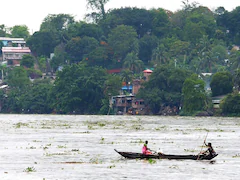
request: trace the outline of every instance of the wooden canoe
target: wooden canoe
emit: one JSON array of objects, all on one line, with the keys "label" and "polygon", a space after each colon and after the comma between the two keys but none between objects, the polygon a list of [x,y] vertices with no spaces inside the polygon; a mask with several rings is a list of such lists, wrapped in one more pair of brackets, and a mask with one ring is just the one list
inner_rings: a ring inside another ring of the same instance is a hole
[{"label": "wooden canoe", "polygon": [[185,160],[183,159],[190,160],[210,160],[216,157],[219,154],[211,155],[207,155],[203,154],[199,155],[178,155],[160,154],[154,154],[146,155],[141,153],[127,152],[121,152],[114,149],[114,150],[122,156],[129,159],[178,159]]}]

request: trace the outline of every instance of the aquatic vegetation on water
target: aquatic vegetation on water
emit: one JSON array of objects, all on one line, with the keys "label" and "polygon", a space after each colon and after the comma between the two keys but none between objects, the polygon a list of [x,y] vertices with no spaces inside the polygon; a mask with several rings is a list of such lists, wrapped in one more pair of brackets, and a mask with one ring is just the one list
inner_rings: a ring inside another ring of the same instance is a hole
[{"label": "aquatic vegetation on water", "polygon": [[98,126],[102,127],[106,126],[106,123],[102,122],[98,122]]},{"label": "aquatic vegetation on water", "polygon": [[90,161],[90,163],[95,164],[102,164],[103,163],[101,159],[100,161],[98,158],[91,158]]},{"label": "aquatic vegetation on water", "polygon": [[140,140],[136,141],[132,141],[129,143],[141,143],[142,144],[146,141],[144,141],[140,139]]},{"label": "aquatic vegetation on water", "polygon": [[237,155],[231,156],[234,158],[240,158],[240,154],[235,154]]},{"label": "aquatic vegetation on water", "polygon": [[65,146],[59,145],[58,144],[58,148],[66,148],[66,144]]},{"label": "aquatic vegetation on water", "polygon": [[162,130],[166,130],[168,128],[165,126],[159,126],[161,127],[156,127],[155,130],[157,131]]},{"label": "aquatic vegetation on water", "polygon": [[195,130],[200,131],[204,131],[209,132],[209,130],[205,128],[195,128]]},{"label": "aquatic vegetation on water", "polygon": [[148,159],[148,162],[151,164],[155,164],[156,162],[156,160],[154,159]]},{"label": "aquatic vegetation on water", "polygon": [[27,168],[22,171],[24,172],[36,172],[35,168],[33,167],[27,167]]},{"label": "aquatic vegetation on water", "polygon": [[191,149],[184,149],[184,151],[189,152],[199,152],[197,150]]},{"label": "aquatic vegetation on water", "polygon": [[145,129],[141,126],[143,125],[138,124],[140,125],[133,125],[132,124],[131,129],[137,130],[141,130]]},{"label": "aquatic vegetation on water", "polygon": [[172,165],[174,166],[170,166],[169,168],[174,169],[178,169],[180,168],[176,165]]},{"label": "aquatic vegetation on water", "polygon": [[114,165],[111,165],[107,168],[111,168],[109,169],[116,167],[115,163]]},{"label": "aquatic vegetation on water", "polygon": [[26,123],[22,123],[20,122],[16,124],[15,123],[15,128],[21,128],[21,126],[29,127],[28,126],[30,125]]},{"label": "aquatic vegetation on water", "polygon": [[44,155],[49,156],[55,156],[58,155],[56,156],[63,155],[71,155],[71,153],[65,153],[67,152],[63,153],[47,153]]},{"label": "aquatic vegetation on water", "polygon": [[[46,179],[87,179],[92,180],[107,177],[107,179],[137,179],[141,180],[146,179],[170,179],[174,180],[185,179],[211,179],[212,177],[216,179],[238,179],[239,174],[237,170],[240,160],[239,147],[239,125],[240,119],[232,119],[213,117],[206,118],[192,117],[136,116],[90,116],[40,115],[1,115],[0,125],[1,155],[0,169],[2,169],[1,179],[20,179],[37,179],[33,177],[40,177],[41,180]],[[215,150],[219,154],[214,165],[210,164],[215,161],[201,161],[156,159],[147,160],[145,159],[139,159],[133,160],[124,158],[115,152],[114,148],[128,152],[136,152],[140,153],[145,140],[149,140],[149,148],[160,151],[167,154],[189,154],[193,155],[197,154],[201,151],[206,150],[205,146],[201,149],[208,130],[210,130],[205,142],[212,142]],[[144,169],[144,176],[141,175]],[[189,171],[189,168],[195,171]],[[225,167],[227,162],[228,168]]]}]

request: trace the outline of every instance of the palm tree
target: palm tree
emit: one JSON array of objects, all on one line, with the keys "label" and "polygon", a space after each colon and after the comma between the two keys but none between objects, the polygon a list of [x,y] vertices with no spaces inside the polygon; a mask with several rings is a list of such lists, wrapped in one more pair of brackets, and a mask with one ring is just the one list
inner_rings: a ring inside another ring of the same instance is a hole
[{"label": "palm tree", "polygon": [[166,63],[165,52],[166,52],[165,49],[166,49],[164,45],[163,44],[159,44],[158,47],[153,50],[151,61],[155,64],[157,65],[158,63],[162,64]]},{"label": "palm tree", "polygon": [[144,61],[140,60],[139,59],[135,53],[131,52],[130,54],[129,52],[124,60],[123,67],[126,68],[135,73],[135,72],[139,72],[143,67],[143,62]]},{"label": "palm tree", "polygon": [[199,55],[199,60],[201,60],[200,64],[202,67],[202,69],[206,69],[206,65],[207,66],[210,73],[212,72],[212,65],[214,62],[213,63],[214,58],[212,57],[213,53],[212,54],[212,49],[211,38],[210,41],[207,35],[202,35],[204,36],[200,39],[199,44],[200,48]]}]

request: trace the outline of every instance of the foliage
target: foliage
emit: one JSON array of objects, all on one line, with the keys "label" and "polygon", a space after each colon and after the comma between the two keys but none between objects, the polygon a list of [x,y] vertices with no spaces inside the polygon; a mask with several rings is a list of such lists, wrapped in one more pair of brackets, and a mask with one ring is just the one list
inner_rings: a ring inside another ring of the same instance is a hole
[{"label": "foliage", "polygon": [[24,68],[20,66],[21,67],[14,67],[13,69],[9,70],[7,78],[8,85],[13,88],[20,88],[18,89],[26,88],[26,86],[30,84],[30,80],[29,80],[27,72]]},{"label": "foliage", "polygon": [[227,94],[232,92],[233,90],[233,79],[232,75],[228,72],[218,72],[214,74],[210,83],[210,85],[212,92],[212,96],[217,96]]},{"label": "foliage", "polygon": [[71,39],[66,45],[66,51],[68,54],[69,59],[71,63],[83,61],[81,60],[88,55],[92,50],[96,49],[99,45],[98,41],[95,38],[91,37],[84,36],[83,38],[78,37],[74,38]]},{"label": "foliage", "polygon": [[141,88],[138,95],[136,95],[140,98],[143,98],[145,102],[149,105],[153,113],[159,113],[161,107],[164,106],[168,106],[172,107],[175,106],[179,108],[181,104],[181,97],[183,84],[185,80],[191,73],[190,71],[180,69],[171,67],[164,65],[166,66],[160,66],[155,69],[154,70],[150,77],[149,81],[144,83],[143,87],[141,87]]},{"label": "foliage", "polygon": [[36,32],[27,40],[27,44],[34,53],[35,54],[38,56],[44,55],[45,56],[49,57],[50,55],[50,53],[52,53],[57,43],[58,42],[54,41],[54,37],[52,33],[50,32],[42,31],[44,32],[39,31],[37,32]]},{"label": "foliage", "polygon": [[136,54],[132,52],[130,53],[128,53],[124,60],[123,66],[124,68],[128,68],[130,70],[134,73],[140,72],[141,69],[142,71],[143,66],[143,62],[139,59],[138,58]]},{"label": "foliage", "polygon": [[53,40],[54,44],[59,44],[63,42],[65,42],[69,39],[68,36],[67,31],[70,26],[75,22],[73,16],[68,14],[50,14],[46,17],[45,17],[41,25],[40,26],[40,32],[46,32],[51,33]]},{"label": "foliage", "polygon": [[115,57],[121,61],[123,59],[124,59],[128,52],[134,51],[134,42],[137,41],[137,34],[135,30],[130,26],[123,25],[119,25],[111,31],[108,37],[108,42],[110,47],[111,46],[112,47]]},{"label": "foliage", "polygon": [[0,37],[5,37],[6,35],[6,28],[4,24],[1,24],[0,27]]},{"label": "foliage", "polygon": [[[65,65],[69,63],[67,60],[67,54],[65,50],[65,44],[62,43],[58,45],[54,48],[54,55],[50,61],[50,64],[52,68],[54,71],[54,72],[60,67]],[[43,61],[44,64],[42,64],[44,69],[46,69],[46,65],[47,61],[45,58]]]},{"label": "foliage", "polygon": [[20,96],[22,112],[27,113],[47,114],[52,112],[52,108],[50,107],[51,103],[50,105],[51,100],[50,93],[53,86],[49,80],[35,80],[31,86],[30,85],[28,91],[21,96]]},{"label": "foliage", "polygon": [[137,32],[138,38],[142,38],[145,34],[150,34],[153,27],[152,26],[153,15],[150,11],[143,8],[129,7],[125,7],[123,8],[115,9],[111,9],[106,15],[105,19],[100,21],[99,23],[106,34],[108,34],[110,30],[115,28],[120,25],[124,25],[133,27],[136,31]]},{"label": "foliage", "polygon": [[16,38],[22,38],[27,39],[30,35],[28,28],[26,25],[16,25],[14,26],[10,29],[11,33],[11,37]]},{"label": "foliage", "polygon": [[82,37],[86,36],[96,38],[94,39],[100,40],[103,35],[103,31],[98,24],[88,23],[84,22],[80,21],[82,22],[77,22],[73,24],[70,25],[67,32],[69,37],[73,38],[78,36],[82,38]]},{"label": "foliage", "polygon": [[240,94],[238,93],[232,93],[234,94],[230,94],[225,97],[220,104],[220,107],[222,111],[223,115],[240,116]]},{"label": "foliage", "polygon": [[156,48],[158,44],[158,40],[157,36],[151,35],[146,34],[146,35],[143,36],[139,41],[139,59],[140,59],[146,64],[150,61],[153,53],[153,49],[155,49]]},{"label": "foliage", "polygon": [[104,90],[104,83],[107,77],[106,70],[99,67],[88,67],[84,64],[80,63],[81,64],[73,64],[70,66],[65,66],[62,71],[57,72],[57,78],[55,82],[55,85],[52,92],[56,99],[56,102],[54,102],[53,106],[58,113],[66,113],[89,114],[94,114],[98,112],[102,105],[102,100],[104,97],[103,88]]},{"label": "foliage", "polygon": [[38,59],[38,63],[39,67],[42,72],[46,72],[47,64],[46,66],[47,62],[47,58],[43,56],[40,56]]},{"label": "foliage", "polygon": [[28,68],[33,68],[34,67],[34,63],[35,61],[33,56],[28,54],[27,54],[23,55],[23,56],[20,62],[20,65]]},{"label": "foliage", "polygon": [[166,36],[171,32],[170,29],[170,23],[169,18],[165,10],[161,8],[157,9],[154,9],[150,10],[151,13],[153,17],[152,22],[152,30],[153,34],[157,36],[162,38],[162,37]]},{"label": "foliage", "polygon": [[94,10],[98,11],[91,14],[86,15],[89,16],[94,19],[95,22],[97,22],[101,19],[105,19],[106,15],[105,8],[106,3],[110,0],[87,0],[87,4],[89,8],[90,7],[93,11]]},{"label": "foliage", "polygon": [[[104,10],[109,0],[87,0],[87,5],[92,11],[86,17],[93,21],[88,22],[82,21],[76,22],[73,16],[68,14],[49,14],[43,21],[39,30],[30,36],[26,25],[17,25],[11,28],[7,28],[4,24],[0,25],[0,37],[24,37],[37,63],[35,68],[39,68],[42,72],[33,69],[32,61],[24,56],[20,66],[29,67],[27,71],[23,69],[8,68],[1,66],[3,80],[8,83],[10,88],[6,98],[8,102],[3,105],[5,112],[27,112],[22,110],[21,98],[31,99],[29,94],[35,94],[30,90],[33,85],[29,81],[28,76],[35,77],[40,77],[43,71],[47,73],[50,69],[61,74],[63,69],[71,71],[71,64],[80,63],[73,76],[70,72],[61,77],[56,81],[70,85],[80,82],[81,86],[76,85],[63,89],[62,95],[56,91],[56,87],[49,91],[52,97],[58,95],[60,104],[56,103],[56,97],[43,106],[55,108],[58,113],[94,113],[98,113],[100,108],[103,114],[109,111],[109,103],[108,90],[114,94],[118,93],[119,88],[117,84],[124,82],[131,82],[133,77],[139,78],[139,73],[146,67],[155,67],[149,82],[145,82],[138,95],[145,98],[145,105],[149,105],[154,113],[161,113],[161,109],[166,106],[182,106],[182,97],[182,87],[186,77],[192,74],[187,70],[192,70],[195,74],[220,72],[224,71],[229,72],[234,76],[226,75],[220,75],[212,81],[213,96],[232,92],[233,82],[235,91],[239,90],[239,77],[240,57],[238,47],[240,41],[239,28],[240,30],[239,18],[240,6],[228,12],[222,6],[213,11],[195,2],[191,3],[187,0],[183,1],[182,9],[174,12],[157,7],[149,10],[143,8],[129,7],[107,10]],[[83,90],[86,86],[79,78],[86,79],[84,73],[97,88],[99,97],[94,96],[95,89],[87,93]],[[122,71],[121,76],[111,77],[103,75],[105,71],[101,67],[110,69],[117,68],[126,68]],[[186,83],[186,90],[196,95],[190,87],[199,81],[191,78]],[[204,98],[197,92],[199,100],[186,111],[195,111]],[[88,96],[95,97],[94,104],[89,103],[88,99],[82,96],[77,96],[80,92]],[[87,70],[93,71],[94,67],[103,76],[92,77]],[[6,45],[4,41],[0,43],[0,48]],[[9,60],[7,65],[13,65],[13,61]],[[49,60],[50,54],[54,52],[54,56]],[[112,86],[117,89],[113,90],[108,86]],[[98,84],[95,80],[96,79],[103,84]],[[192,105],[191,102],[184,106]],[[205,108],[206,103],[201,107]]]},{"label": "foliage", "polygon": [[183,95],[183,110],[184,114],[190,114],[197,111],[201,111],[206,109],[206,100],[207,98],[206,93],[204,88],[205,84],[203,80],[199,79],[197,75],[195,74],[185,80],[184,82],[182,91]]}]

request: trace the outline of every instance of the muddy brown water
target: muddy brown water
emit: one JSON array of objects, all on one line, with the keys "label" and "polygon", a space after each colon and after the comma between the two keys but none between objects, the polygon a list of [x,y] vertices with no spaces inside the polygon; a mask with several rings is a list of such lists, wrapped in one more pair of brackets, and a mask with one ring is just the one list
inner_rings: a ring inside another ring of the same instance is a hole
[{"label": "muddy brown water", "polygon": [[[71,180],[88,179],[92,180],[99,179],[169,179],[173,180],[192,179],[229,179],[236,180],[240,178],[240,118],[207,117],[174,117],[152,116],[76,116],[54,115],[0,115],[0,180]],[[142,145],[145,140],[149,140],[149,147],[154,150],[170,154],[197,154],[202,150],[206,150],[202,145],[207,135],[207,142],[211,142],[214,148],[219,155],[211,161],[175,160],[129,160],[122,157],[113,150],[116,149],[122,151],[141,152]]]}]

